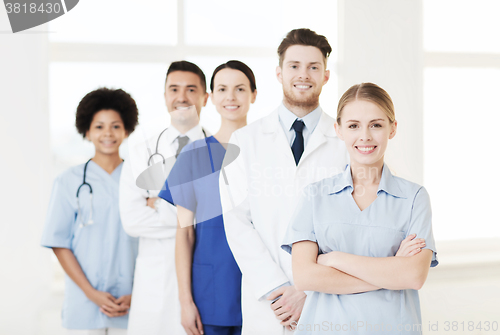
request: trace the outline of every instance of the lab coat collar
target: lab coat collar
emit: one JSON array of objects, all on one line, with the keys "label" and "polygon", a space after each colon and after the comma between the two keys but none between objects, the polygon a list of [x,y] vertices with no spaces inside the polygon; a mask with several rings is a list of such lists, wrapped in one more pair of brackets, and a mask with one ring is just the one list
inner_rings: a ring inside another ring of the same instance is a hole
[{"label": "lab coat collar", "polygon": [[[328,137],[336,137],[335,129],[334,128],[335,120],[327,114],[319,107],[317,108],[321,110],[321,115],[318,123],[316,127],[320,130],[322,134]],[[262,125],[262,133],[273,133],[278,131],[280,126],[279,119],[279,112],[280,106],[275,110],[267,116],[263,118]],[[315,131],[311,135],[317,132]]]},{"label": "lab coat collar", "polygon": [[325,113],[321,111],[321,117],[315,131],[310,135],[309,141],[304,150],[304,152],[299,162],[299,165],[310,155],[319,147],[327,141],[327,137],[335,137],[336,135],[334,128],[335,120]]},{"label": "lab coat collar", "polygon": [[263,133],[273,133],[277,131],[279,126],[280,126],[279,122],[279,118],[278,109],[276,109],[267,116],[262,119],[262,126],[261,128]]},{"label": "lab coat collar", "polygon": [[[279,120],[279,108],[264,118],[263,117],[261,130],[265,134],[273,134],[273,139],[276,150],[287,156],[291,164],[295,165],[295,161],[285,134]],[[321,107],[317,107],[320,108],[321,114],[319,122],[311,136],[297,167],[301,165],[310,154],[320,146],[327,141],[326,137],[335,137],[336,135],[334,127],[335,120],[322,111]]]},{"label": "lab coat collar", "polygon": [[316,109],[309,113],[305,117],[299,118],[294,114],[282,103],[278,109],[278,115],[285,128],[285,129],[292,130],[292,127],[295,121],[298,119],[303,121],[307,130],[312,134],[319,122],[322,112],[321,107],[318,106]]}]

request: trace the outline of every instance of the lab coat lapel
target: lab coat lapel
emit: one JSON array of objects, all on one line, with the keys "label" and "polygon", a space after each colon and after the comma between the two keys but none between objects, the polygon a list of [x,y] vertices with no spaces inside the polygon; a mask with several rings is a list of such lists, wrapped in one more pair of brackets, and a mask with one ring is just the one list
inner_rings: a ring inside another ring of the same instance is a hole
[{"label": "lab coat lapel", "polygon": [[327,137],[335,137],[336,135],[334,127],[335,120],[329,116],[324,112],[322,112],[319,122],[314,132],[312,133],[307,145],[301,158],[299,162],[299,166],[303,162],[317,149],[323,144],[327,142]]},{"label": "lab coat lapel", "polygon": [[264,118],[263,122],[262,131],[264,135],[270,136],[270,145],[274,148],[278,155],[286,156],[282,158],[294,164],[295,165],[293,154],[289,145],[285,134],[281,126],[279,119],[278,113],[278,109],[277,109],[271,113],[271,114]]}]

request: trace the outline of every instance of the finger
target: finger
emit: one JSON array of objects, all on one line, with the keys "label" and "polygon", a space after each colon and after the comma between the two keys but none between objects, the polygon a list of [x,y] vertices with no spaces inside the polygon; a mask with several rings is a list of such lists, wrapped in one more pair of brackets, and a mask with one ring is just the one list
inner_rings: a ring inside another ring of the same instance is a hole
[{"label": "finger", "polygon": [[112,317],[112,314],[108,312],[104,309],[101,307],[100,310],[100,312],[104,314],[109,317]]},{"label": "finger", "polygon": [[291,318],[291,317],[290,313],[285,313],[277,317],[277,319],[281,320],[281,322],[285,322]]},{"label": "finger", "polygon": [[119,312],[126,312],[131,308],[127,305],[124,304],[120,305],[118,310],[115,311]]},{"label": "finger", "polygon": [[116,303],[116,298],[111,294],[107,292],[106,293],[106,298],[107,298],[111,301],[115,303]]},{"label": "finger", "polygon": [[417,238],[419,239],[415,239],[408,243],[408,245],[423,243],[425,243],[425,239],[421,238]]},{"label": "finger", "polygon": [[276,311],[280,309],[281,307],[282,309],[282,305],[277,301],[276,303],[270,305],[271,309],[276,313]]},{"label": "finger", "polygon": [[107,316],[111,318],[112,317],[118,317],[123,316],[129,313],[127,312],[129,311],[121,312],[110,312],[102,308],[100,308],[100,311]]},{"label": "finger", "polygon": [[117,305],[116,301],[112,296],[111,298],[113,298],[114,299],[110,299],[110,297],[107,297],[106,297],[108,301],[104,304],[112,308],[118,308],[118,303]]},{"label": "finger", "polygon": [[189,329],[192,335],[200,335],[199,331],[198,330],[195,321],[194,323],[190,325]]},{"label": "finger", "polygon": [[201,335],[205,334],[204,333],[203,327],[200,316],[198,313],[196,320],[197,329]]},{"label": "finger", "polygon": [[117,306],[119,305],[112,306],[104,304],[101,307],[105,309],[107,311],[111,313],[122,312],[128,310],[122,306]]},{"label": "finger", "polygon": [[417,248],[419,249],[416,249],[409,253],[408,256],[412,256],[417,254],[421,252],[421,248]]},{"label": "finger", "polygon": [[283,308],[283,304],[280,302],[276,302],[275,304],[271,305],[271,308],[276,315],[282,314],[285,311],[281,308]]},{"label": "finger", "polygon": [[108,313],[112,316],[109,317],[120,317],[128,314],[128,310],[127,312],[122,312]]},{"label": "finger", "polygon": [[115,300],[115,303],[119,304],[123,302],[124,302],[126,297],[124,296],[123,296],[119,297],[119,298]]},{"label": "finger", "polygon": [[284,320],[290,317],[292,313],[285,311],[281,312],[280,314],[276,314],[276,318],[280,320]]},{"label": "finger", "polygon": [[109,301],[105,304],[109,307],[115,310],[119,310],[120,308],[119,304],[116,303],[115,300],[107,300]]},{"label": "finger", "polygon": [[186,333],[186,335],[194,335],[194,333],[193,333],[188,325],[184,325],[184,324],[182,325]]},{"label": "finger", "polygon": [[288,317],[280,322],[280,324],[284,326],[288,326],[290,324],[292,317],[291,319],[291,315],[288,316]]},{"label": "finger", "polygon": [[283,293],[286,289],[286,287],[282,287],[278,289],[270,293],[270,294],[267,299],[268,300],[273,300],[277,298],[281,295],[283,294]]},{"label": "finger", "polygon": [[425,242],[423,243],[419,241],[411,241],[402,249],[402,253],[405,254],[407,254],[417,248],[421,248],[421,247],[425,246]]},{"label": "finger", "polygon": [[113,312],[113,309],[109,306],[104,304],[99,307],[109,313]]},{"label": "finger", "polygon": [[290,331],[291,330],[295,330],[296,327],[300,318],[300,313],[296,313],[292,315],[288,320],[284,320],[284,326],[289,326]]},{"label": "finger", "polygon": [[399,251],[402,256],[406,255],[414,249],[414,248],[423,246],[422,245],[423,242],[425,247],[425,240],[420,238],[418,239],[414,239],[405,243],[403,246],[403,243],[402,243]]},{"label": "finger", "polygon": [[404,250],[407,246],[410,243],[415,240],[416,235],[414,234],[412,234],[405,238],[400,244],[400,250]]},{"label": "finger", "polygon": [[124,316],[128,314],[128,311],[124,312],[122,312],[112,313],[113,317],[119,317]]},{"label": "finger", "polygon": [[401,243],[401,244],[406,243],[412,240],[416,237],[416,234],[411,234],[407,236]]},{"label": "finger", "polygon": [[416,248],[424,247],[426,244],[425,245],[425,240],[421,239],[416,240],[412,241],[407,245],[406,249],[409,251],[411,251]]},{"label": "finger", "polygon": [[412,244],[412,249],[416,247],[421,248],[425,247],[426,245],[425,241],[420,242],[420,241],[416,243],[415,242],[414,247]]}]

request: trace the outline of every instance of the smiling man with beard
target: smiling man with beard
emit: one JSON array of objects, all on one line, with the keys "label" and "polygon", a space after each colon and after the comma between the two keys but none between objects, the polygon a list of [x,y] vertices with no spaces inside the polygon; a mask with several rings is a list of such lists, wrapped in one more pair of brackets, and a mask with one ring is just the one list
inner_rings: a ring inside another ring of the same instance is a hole
[{"label": "smiling man with beard", "polygon": [[[326,114],[319,105],[319,96],[330,75],[327,69],[327,59],[332,49],[325,37],[307,29],[297,29],[289,32],[278,48],[279,64],[276,70],[277,79],[283,85],[283,103],[271,114],[233,133],[230,142],[240,148],[240,155],[226,153],[227,164],[223,164],[227,179],[221,173],[220,186],[226,236],[230,247],[242,273],[242,307],[243,321],[242,334],[276,335],[288,332],[300,317],[306,294],[294,288],[290,255],[279,248],[303,188],[309,184],[341,172],[348,162],[348,156],[342,141],[336,137],[334,126],[335,120]],[[233,163],[228,162],[236,157]]]},{"label": "smiling man with beard", "polygon": [[[149,166],[150,159],[153,164],[161,161],[161,155],[150,156],[145,145],[135,151],[131,148],[130,158],[125,162],[120,182],[120,212],[124,229],[130,236],[139,237],[139,253],[137,258],[133,288],[133,292],[128,329],[128,335],[162,335],[166,334],[185,335],[181,322],[175,266],[175,240],[177,225],[177,215],[176,208],[157,197],[159,190],[145,190],[136,186],[136,177]],[[166,106],[170,115],[171,125],[160,134],[152,134],[148,141],[156,146],[157,152],[167,159],[177,156],[185,145],[211,135],[199,126],[199,115],[208,98],[205,75],[197,65],[186,61],[178,61],[171,64],[167,72],[164,97]]]}]

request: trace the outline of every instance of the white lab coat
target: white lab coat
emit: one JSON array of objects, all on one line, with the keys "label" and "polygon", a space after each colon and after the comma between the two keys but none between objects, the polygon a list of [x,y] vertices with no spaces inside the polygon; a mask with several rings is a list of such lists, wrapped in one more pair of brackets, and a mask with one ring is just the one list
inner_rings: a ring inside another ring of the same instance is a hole
[{"label": "white lab coat", "polygon": [[[128,329],[128,335],[171,335],[184,335],[185,332],[181,324],[177,282],[175,267],[175,238],[177,226],[177,215],[176,208],[165,201],[161,202],[158,211],[146,206],[147,198],[157,196],[160,190],[144,190],[136,186],[136,179],[139,174],[146,169],[149,155],[145,143],[130,143],[130,158],[125,162],[120,181],[120,211],[123,227],[127,234],[139,238],[139,251],[136,264]],[[170,145],[176,135],[170,126],[162,136],[158,150],[166,159],[175,155]],[[154,153],[158,134],[149,139],[150,148]],[[156,162],[160,160],[159,156],[155,156]]]},{"label": "white lab coat", "polygon": [[297,167],[290,146],[278,118],[278,109],[269,115],[233,133],[230,142],[241,149],[239,156],[224,169],[230,186],[225,185],[223,174],[220,178],[221,200],[224,214],[224,224],[228,243],[242,272],[242,293],[243,335],[275,335],[289,333],[279,323],[270,307],[270,302],[265,299],[265,295],[279,286],[287,282],[293,283],[291,263],[291,256],[280,248],[288,225],[297,203],[300,192],[307,185],[343,171],[348,161],[348,155],[343,141],[336,137],[334,126],[335,120],[323,112],[317,125],[309,140]]}]

